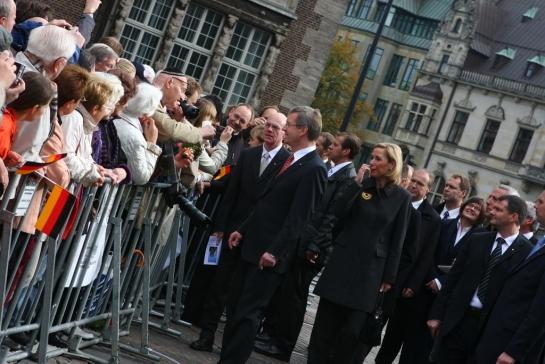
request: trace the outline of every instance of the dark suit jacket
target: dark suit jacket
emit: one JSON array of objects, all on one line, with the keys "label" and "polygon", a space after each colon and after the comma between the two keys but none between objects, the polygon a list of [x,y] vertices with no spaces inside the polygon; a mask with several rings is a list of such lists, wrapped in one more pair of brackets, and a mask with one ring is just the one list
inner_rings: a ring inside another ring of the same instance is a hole
[{"label": "dark suit jacket", "polygon": [[457,226],[459,218],[456,219],[442,220],[441,232],[435,255],[435,264],[432,271],[432,278],[437,278],[443,285],[446,279],[446,274],[437,268],[438,265],[445,265],[449,266],[453,264],[453,262],[461,249],[466,243],[472,234],[479,232],[483,232],[485,230],[480,226],[473,226],[455,246],[454,244],[457,233]]},{"label": "dark suit jacket", "polygon": [[[469,239],[460,252],[432,308],[430,318],[442,321],[439,335],[444,338],[462,319],[486,271],[490,257],[496,238],[497,232],[484,232],[471,235]],[[491,274],[486,298],[482,302],[481,320],[485,320],[491,308],[495,301],[508,272],[521,263],[526,257],[531,249],[531,244],[520,234],[509,248],[502,255]]]},{"label": "dark suit jacket", "polygon": [[280,149],[260,177],[259,174],[263,146],[248,148],[241,152],[237,165],[233,167],[227,189],[221,203],[219,212],[214,223],[214,230],[224,232],[226,235],[238,228],[247,217],[255,204],[258,198],[264,191],[271,179],[275,177],[289,155],[289,152],[283,148]]},{"label": "dark suit jacket", "polygon": [[495,363],[498,356],[504,351],[516,360],[516,363],[535,364],[540,364],[538,357],[540,349],[544,347],[543,338],[545,334],[545,247],[529,258],[525,260],[509,272],[505,280],[496,302],[490,314],[476,351],[476,363],[481,364]]},{"label": "dark suit jacket", "polygon": [[392,184],[382,189],[378,189],[373,178],[366,178],[361,187],[354,181],[346,187],[343,198],[338,200],[334,213],[327,222],[332,228],[338,219],[344,226],[335,241],[335,247],[316,287],[315,293],[332,302],[353,309],[370,312],[375,309],[379,287],[382,282],[395,284],[409,217],[410,201],[410,194],[399,186]]},{"label": "dark suit jacket", "polygon": [[328,178],[326,186],[325,192],[319,205],[311,219],[306,225],[301,238],[300,251],[301,257],[308,250],[312,251],[318,254],[317,265],[325,265],[329,259],[333,247],[333,243],[339,231],[338,227],[333,227],[333,229],[324,229],[325,225],[323,222],[324,218],[327,214],[332,212],[336,202],[339,198],[344,187],[354,179],[356,175],[354,165],[350,163]]},{"label": "dark suit jacket", "polygon": [[264,252],[272,253],[278,260],[278,264],[273,268],[280,273],[285,273],[297,251],[297,244],[304,225],[315,209],[324,191],[327,178],[326,167],[315,150],[307,154],[292,164],[285,172],[271,180],[268,186],[262,194],[253,211],[238,230],[243,235],[242,248],[242,258],[246,261],[257,265]]},{"label": "dark suit jacket", "polygon": [[[442,202],[434,206],[434,210],[438,213],[436,214],[441,214],[442,211],[445,206],[445,202]],[[442,219],[442,216],[439,217]]]},{"label": "dark suit jacket", "polygon": [[421,289],[423,285],[431,280],[430,272],[434,265],[434,253],[439,240],[441,229],[441,218],[428,201],[424,200],[417,210],[420,216],[420,225],[418,229],[418,238],[415,243],[411,243],[416,247],[416,255],[406,280],[403,285],[403,288],[411,288],[416,294]]}]

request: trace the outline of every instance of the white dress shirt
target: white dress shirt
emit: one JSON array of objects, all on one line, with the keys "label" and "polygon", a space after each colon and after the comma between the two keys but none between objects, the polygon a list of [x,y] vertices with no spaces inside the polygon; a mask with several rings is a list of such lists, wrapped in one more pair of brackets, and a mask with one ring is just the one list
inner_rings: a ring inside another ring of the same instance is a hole
[{"label": "white dress shirt", "polygon": [[534,236],[534,233],[533,232],[529,232],[522,235],[524,236],[524,237],[529,240]]},{"label": "white dress shirt", "polygon": [[453,219],[458,217],[460,212],[460,208],[455,208],[451,210],[448,210],[445,206],[441,212],[440,216],[442,220],[445,213],[448,211],[448,218],[446,219]]},{"label": "white dress shirt", "polygon": [[300,159],[309,153],[316,150],[316,146],[314,145],[313,145],[306,148],[301,149],[293,153],[293,160],[291,164],[292,165]]},{"label": "white dress shirt", "polygon": [[282,144],[279,145],[275,148],[269,151],[267,151],[267,150],[264,144],[263,143],[262,157],[262,159],[264,154],[265,156],[265,153],[268,153],[269,157],[269,162],[273,160],[274,159],[276,155],[282,147]]},{"label": "white dress shirt", "polygon": [[350,161],[348,161],[336,165],[331,168],[328,172],[328,177],[330,177],[340,170],[341,169],[346,166],[353,162]]},{"label": "white dress shirt", "polygon": [[423,203],[424,199],[420,199],[422,200],[414,201],[413,200],[412,205],[415,210],[417,210],[420,206]]},{"label": "white dress shirt", "polygon": [[[506,243],[507,244],[502,244],[502,255],[506,252],[518,236],[519,235],[518,233],[508,237],[502,237],[498,232],[495,239],[499,238],[499,237],[504,239]],[[471,301],[470,306],[477,309],[482,309],[483,306],[480,300],[477,295],[478,290],[478,286],[474,293],[473,297]],[[499,242],[495,241],[490,252],[491,253],[493,252]]]},{"label": "white dress shirt", "polygon": [[461,220],[458,220],[457,225],[457,234],[455,239],[454,246],[456,246],[461,239],[471,230],[472,226],[462,227],[461,222]]}]

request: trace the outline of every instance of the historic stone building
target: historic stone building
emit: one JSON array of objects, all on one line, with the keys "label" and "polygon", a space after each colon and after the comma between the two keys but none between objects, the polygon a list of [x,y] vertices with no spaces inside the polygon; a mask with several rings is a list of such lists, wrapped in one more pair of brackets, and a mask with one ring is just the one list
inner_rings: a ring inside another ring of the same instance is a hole
[{"label": "historic stone building", "polygon": [[416,164],[434,170],[437,176],[435,189],[440,192],[444,180],[452,173],[467,173],[474,188],[473,193],[485,196],[499,183],[508,184],[518,189],[525,198],[534,199],[545,185],[545,130],[542,125],[545,119],[545,45],[542,41],[545,37],[545,0],[497,1],[458,0],[435,36],[415,86],[411,93],[399,126],[393,135],[396,140],[408,146]]},{"label": "historic stone building", "polygon": [[[363,159],[370,153],[371,146],[381,141],[393,141],[393,135],[399,123],[417,74],[432,43],[433,35],[451,8],[453,0],[396,0],[388,14],[383,32],[371,64],[360,98],[366,100],[374,109],[376,118],[372,120],[367,117],[359,122],[363,132],[365,145]],[[353,43],[359,59],[363,60],[367,55],[369,46],[372,42],[381,17],[385,10],[385,1],[377,0],[351,0],[347,8],[338,33],[338,38],[348,37]]]},{"label": "historic stone building", "polygon": [[[179,0],[113,0],[104,2],[97,16],[97,26],[95,38],[105,35],[113,35],[120,38],[125,48],[125,57],[160,69],[166,66],[178,67],[181,71],[198,79],[207,93],[215,93],[224,99],[226,104],[248,102],[257,107],[272,104],[279,104],[285,109],[298,105],[311,103],[337,29],[348,0],[201,0],[197,1]],[[76,20],[79,9],[69,0],[53,0],[53,5],[61,16]]]}]

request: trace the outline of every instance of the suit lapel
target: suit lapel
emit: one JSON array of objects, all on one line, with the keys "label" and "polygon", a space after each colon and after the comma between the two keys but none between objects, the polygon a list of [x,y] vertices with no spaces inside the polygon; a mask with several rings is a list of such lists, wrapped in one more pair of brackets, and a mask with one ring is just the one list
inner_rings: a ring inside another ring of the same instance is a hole
[{"label": "suit lapel", "polygon": [[519,235],[504,254],[503,253],[499,260],[497,264],[501,264],[503,262],[507,260],[515,254],[521,247],[524,243],[524,240],[522,240]]},{"label": "suit lapel", "polygon": [[289,155],[289,153],[283,148],[281,148],[277,153],[275,156],[267,166],[263,172],[263,173],[260,177],[259,174],[259,170],[261,161],[261,157],[260,157],[258,165],[257,172],[258,175],[257,180],[259,181],[263,179],[267,179],[273,171],[277,171],[278,169],[277,167],[282,165],[285,161]]},{"label": "suit lapel", "polygon": [[536,259],[544,255],[545,255],[545,248],[541,248],[540,250],[535,253],[535,254],[528,258],[526,258],[512,270],[512,273],[514,273],[518,271],[526,265]]},{"label": "suit lapel", "polygon": [[483,262],[485,268],[487,266],[490,259],[490,257],[495,240],[496,236],[496,233],[493,234],[492,233],[489,239],[485,244],[486,254],[483,254]]}]

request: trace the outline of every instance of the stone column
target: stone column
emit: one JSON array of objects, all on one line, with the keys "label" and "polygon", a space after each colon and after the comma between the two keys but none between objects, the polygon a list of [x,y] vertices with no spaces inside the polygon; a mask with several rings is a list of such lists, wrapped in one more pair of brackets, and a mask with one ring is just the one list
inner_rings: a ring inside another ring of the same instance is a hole
[{"label": "stone column", "polygon": [[255,89],[254,96],[251,101],[252,106],[257,110],[260,106],[263,95],[267,86],[269,82],[269,78],[273,71],[278,57],[280,52],[280,47],[282,43],[285,38],[285,36],[278,34],[274,34],[274,43],[270,45],[265,59],[262,66],[261,72],[258,79],[256,83]]},{"label": "stone column", "polygon": [[211,61],[202,83],[202,88],[205,93],[210,93],[213,89],[215,78],[219,70],[219,68],[227,49],[229,46],[235,29],[235,25],[239,18],[233,15],[228,15],[222,30],[222,33],[214,49]]},{"label": "stone column", "polygon": [[112,31],[111,30],[111,35],[120,38],[123,27],[129,14],[135,0],[120,0],[119,5],[119,10],[117,13]]},{"label": "stone column", "polygon": [[177,37],[182,25],[184,15],[185,15],[188,4],[188,0],[177,0],[172,16],[168,21],[164,35],[158,49],[159,49],[154,66],[154,70],[160,70],[166,67],[174,42]]}]

